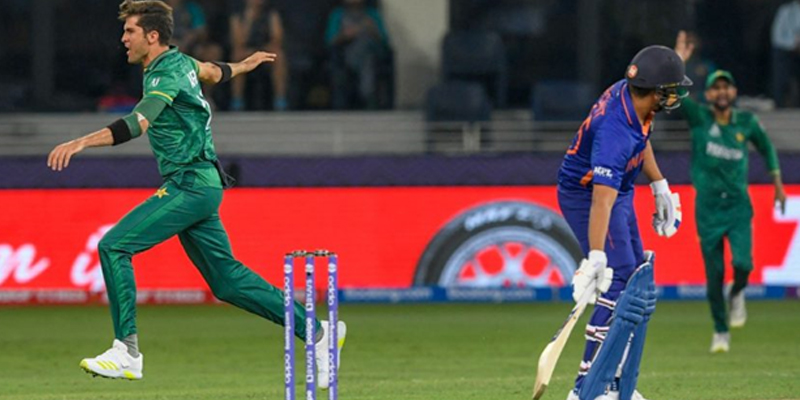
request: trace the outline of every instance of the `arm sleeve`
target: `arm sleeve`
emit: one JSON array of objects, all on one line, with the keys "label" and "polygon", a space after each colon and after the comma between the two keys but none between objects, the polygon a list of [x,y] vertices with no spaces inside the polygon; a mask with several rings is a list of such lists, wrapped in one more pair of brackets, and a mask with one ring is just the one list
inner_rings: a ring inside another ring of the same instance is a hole
[{"label": "arm sleeve", "polygon": [[122,119],[126,124],[131,134],[131,138],[136,138],[142,135],[142,131],[137,114],[142,115],[149,123],[151,125],[164,109],[167,105],[165,102],[156,100],[153,98],[143,98],[136,106],[132,112],[132,113],[122,118]]},{"label": "arm sleeve", "polygon": [[628,160],[630,157],[628,146],[628,141],[615,134],[612,127],[606,130],[605,125],[595,133],[592,146],[591,163],[593,184],[598,184],[611,187],[619,191]]},{"label": "arm sleeve", "polygon": [[690,129],[701,124],[701,120],[700,115],[702,107],[698,102],[693,99],[687,97],[682,100],[680,109],[683,115],[690,127]]},{"label": "arm sleeve", "polygon": [[780,173],[780,168],[776,151],[765,131],[757,116],[752,115],[751,126],[752,133],[750,140],[756,148],[759,153],[764,157],[767,168],[772,174]]},{"label": "arm sleeve", "polygon": [[137,113],[142,115],[151,125],[161,113],[167,106],[165,102],[161,101],[157,101],[152,98],[143,98],[137,105],[134,109],[132,113]]},{"label": "arm sleeve", "polygon": [[180,90],[178,79],[171,73],[155,71],[149,75],[145,83],[143,100],[149,98],[153,98],[158,99],[164,102],[169,106],[172,106],[174,100],[177,96]]},{"label": "arm sleeve", "polygon": [[199,78],[200,72],[200,64],[201,62],[195,58],[190,56],[189,58],[193,61],[193,64],[195,72],[198,76]]}]

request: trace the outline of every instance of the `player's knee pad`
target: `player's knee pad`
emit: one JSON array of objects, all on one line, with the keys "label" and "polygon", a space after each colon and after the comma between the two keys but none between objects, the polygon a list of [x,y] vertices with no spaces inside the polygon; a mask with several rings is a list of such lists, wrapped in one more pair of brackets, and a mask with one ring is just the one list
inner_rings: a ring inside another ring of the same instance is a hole
[{"label": "player's knee pad", "polygon": [[631,277],[625,289],[616,304],[613,321],[597,356],[592,363],[591,368],[582,383],[579,393],[580,400],[592,400],[605,393],[606,389],[615,381],[616,375],[632,336],[645,319],[645,313],[654,311],[654,306],[649,304],[649,289],[652,278],[652,263],[648,260],[638,268]]}]

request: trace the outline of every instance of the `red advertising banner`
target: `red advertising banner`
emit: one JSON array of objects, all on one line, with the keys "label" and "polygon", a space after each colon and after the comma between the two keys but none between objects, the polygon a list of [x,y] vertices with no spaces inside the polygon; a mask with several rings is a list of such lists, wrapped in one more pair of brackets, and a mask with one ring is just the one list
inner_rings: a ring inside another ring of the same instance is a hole
[{"label": "red advertising banner", "polygon": [[[558,211],[555,187],[527,187],[324,188],[302,189],[236,189],[226,192],[220,212],[237,258],[271,282],[281,281],[283,254],[291,250],[325,248],[340,254],[340,287],[345,288],[406,288],[417,285],[506,287],[564,285],[582,256]],[[79,289],[87,293],[103,293],[104,287],[96,247],[103,234],[126,212],[155,192],[151,190],[0,190],[0,296],[26,291]],[[773,210],[773,190],[771,186],[752,186],[751,193],[754,206],[754,271],[751,282],[775,285],[800,285],[800,184],[786,187],[790,195],[785,216]],[[694,193],[690,186],[674,187],[681,194],[684,218],[679,233],[671,239],[657,237],[649,225],[654,203],[646,185],[637,191],[636,206],[645,247],[657,252],[656,277],[658,285],[704,284],[703,266],[694,221]],[[206,291],[206,286],[175,238],[133,258],[138,287],[144,292],[155,290],[185,290],[188,302],[196,291]]]}]

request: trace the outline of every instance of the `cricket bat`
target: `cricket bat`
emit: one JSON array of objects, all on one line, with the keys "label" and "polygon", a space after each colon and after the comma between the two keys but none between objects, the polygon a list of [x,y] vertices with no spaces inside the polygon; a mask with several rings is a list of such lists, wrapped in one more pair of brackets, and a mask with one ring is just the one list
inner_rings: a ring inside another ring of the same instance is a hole
[{"label": "cricket bat", "polygon": [[556,333],[539,356],[537,371],[533,393],[533,400],[539,400],[543,395],[549,383],[556,366],[561,353],[564,348],[575,325],[587,307],[590,297],[596,290],[596,284],[594,281],[586,290],[570,313],[562,326]]}]

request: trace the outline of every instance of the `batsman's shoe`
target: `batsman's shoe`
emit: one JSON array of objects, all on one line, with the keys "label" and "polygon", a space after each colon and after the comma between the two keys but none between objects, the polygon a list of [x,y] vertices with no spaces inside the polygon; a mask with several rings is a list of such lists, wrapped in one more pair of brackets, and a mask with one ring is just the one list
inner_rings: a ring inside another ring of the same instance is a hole
[{"label": "batsman's shoe", "polygon": [[[329,338],[329,321],[321,321],[321,325],[323,330],[323,338],[315,344],[316,361],[317,371],[317,386],[322,389],[327,389],[329,385],[330,374],[328,346]],[[341,360],[341,352],[345,342],[346,334],[346,324],[342,321],[338,321],[337,326],[337,375]]]},{"label": "batsman's shoe", "polygon": [[730,333],[714,333],[712,340],[712,344],[710,350],[711,353],[725,353],[729,351],[730,345]]},{"label": "batsman's shoe", "polygon": [[745,299],[744,290],[741,290],[738,294],[730,297],[730,302],[729,306],[730,312],[730,327],[735,328],[739,328],[744,327],[747,318],[747,314],[745,306]]},{"label": "batsman's shoe", "polygon": [[131,356],[128,352],[127,346],[122,342],[115,339],[111,348],[95,358],[85,358],[80,362],[80,366],[88,373],[98,376],[115,379],[119,378],[133,380],[138,380],[143,378],[143,355],[141,354],[135,358]]},{"label": "batsman's shoe", "polygon": [[648,400],[639,392],[637,391],[639,390],[634,390],[634,391],[631,397],[631,400]]},{"label": "batsman's shoe", "polygon": [[[620,395],[618,391],[610,391],[605,394],[598,397],[597,400],[620,400]],[[630,400],[647,400],[637,391],[639,390],[634,390]],[[575,399],[579,398],[576,395]],[[567,399],[570,400],[572,399]]]}]

